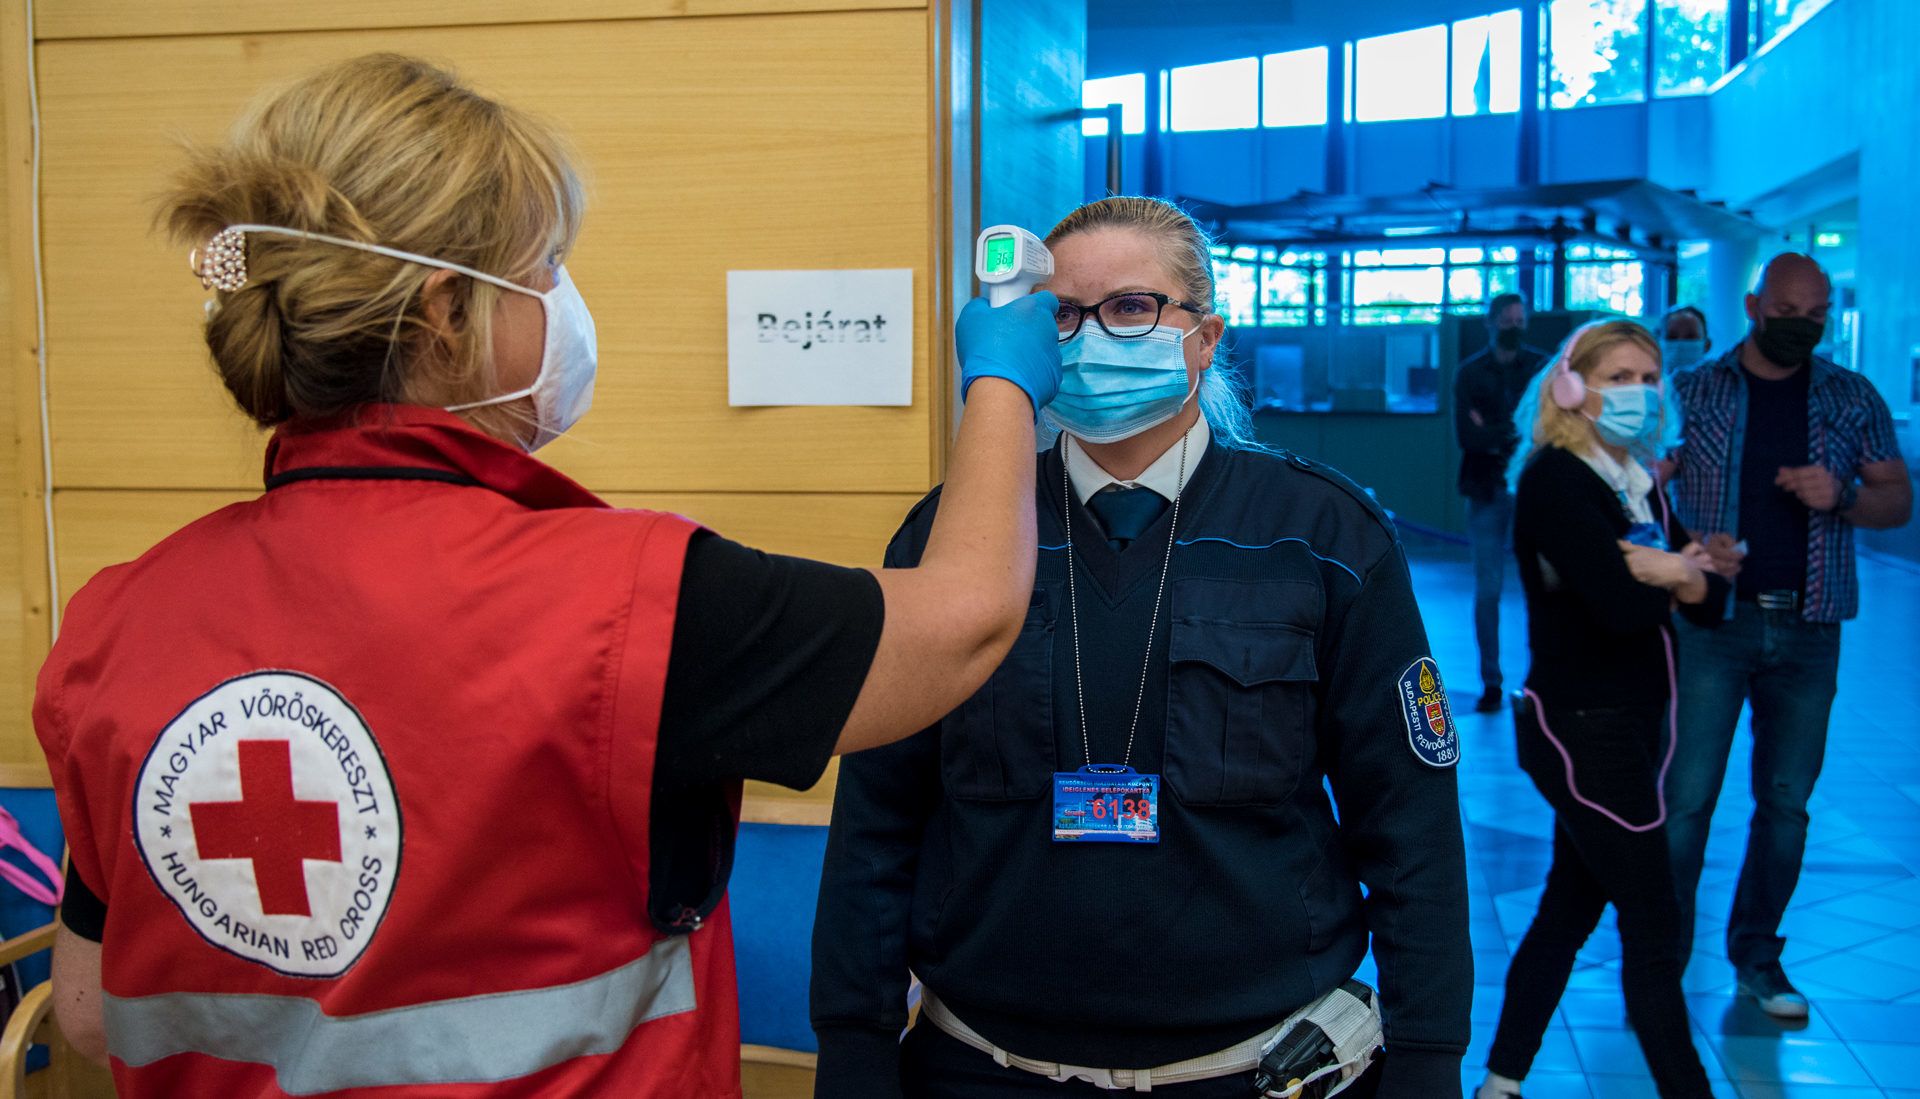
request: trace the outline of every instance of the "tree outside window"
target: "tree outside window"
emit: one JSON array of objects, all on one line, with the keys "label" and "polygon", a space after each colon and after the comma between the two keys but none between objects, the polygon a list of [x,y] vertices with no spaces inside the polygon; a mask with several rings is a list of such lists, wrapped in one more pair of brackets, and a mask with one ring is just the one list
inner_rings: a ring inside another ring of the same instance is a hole
[{"label": "tree outside window", "polygon": [[1728,0],[1656,0],[1655,14],[1656,52],[1655,93],[1662,96],[1705,93],[1725,72],[1728,46]]},{"label": "tree outside window", "polygon": [[1759,0],[1757,8],[1760,43],[1765,43],[1784,33],[1825,6],[1831,0]]},{"label": "tree outside window", "polygon": [[1646,44],[1648,0],[1552,0],[1548,7],[1548,29],[1551,59],[1550,103],[1555,109],[1640,101],[1646,98]]}]

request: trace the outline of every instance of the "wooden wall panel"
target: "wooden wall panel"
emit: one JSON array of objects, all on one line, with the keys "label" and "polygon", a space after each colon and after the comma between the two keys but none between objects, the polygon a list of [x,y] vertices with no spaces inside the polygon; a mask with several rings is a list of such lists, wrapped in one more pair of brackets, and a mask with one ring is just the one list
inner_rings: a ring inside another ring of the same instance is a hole
[{"label": "wooden wall panel", "polygon": [[31,132],[26,81],[27,33],[24,11],[16,5],[0,6],[0,151],[0,203],[5,209],[5,233],[0,239],[0,358],[10,376],[0,386],[0,432],[9,445],[0,446],[0,483],[12,491],[0,514],[0,621],[0,786],[39,782],[45,766],[31,727],[29,713],[33,682],[47,644],[49,605],[43,533],[36,335],[30,195]]},{"label": "wooden wall panel", "polygon": [[[809,557],[855,567],[878,567],[888,540],[919,496],[875,494],[675,494],[612,494],[608,500],[617,506],[654,508],[686,515],[727,537],[770,552]],[[62,607],[101,568],[135,559],[175,530],[229,503],[252,498],[256,492],[218,491],[66,490],[55,495]]]},{"label": "wooden wall panel", "polygon": [[163,244],[147,228],[178,138],[214,140],[260,86],[369,49],[398,49],[446,60],[483,87],[560,122],[584,153],[595,199],[572,267],[599,323],[602,371],[593,415],[545,456],[600,491],[922,491],[930,482],[928,294],[917,293],[915,407],[733,410],[725,405],[724,271],[734,267],[908,267],[923,286],[930,271],[928,44],[925,11],[878,12],[241,37],[51,42],[40,49],[56,487],[243,488],[257,483],[259,438],[219,396],[196,335],[203,293],[186,271],[184,251]]},{"label": "wooden wall panel", "polygon": [[[232,409],[199,343],[201,291],[177,250],[151,232],[152,204],[185,141],[214,142],[260,88],[372,49],[418,53],[452,66],[476,85],[557,122],[582,153],[593,201],[572,268],[599,322],[602,370],[593,414],[543,456],[619,504],[676,510],[750,545],[852,565],[876,565],[893,530],[941,469],[949,411],[945,301],[948,188],[944,52],[945,0],[574,0],[530,8],[517,0],[344,0],[320,6],[240,0],[38,0],[44,203],[59,603],[102,567],[130,559],[193,518],[257,491],[264,435]],[[724,272],[731,268],[905,267],[915,271],[915,404],[909,409],[729,409],[725,402]],[[0,183],[9,228],[0,279],[0,331],[15,384],[0,389],[0,421],[16,442],[0,451],[0,483],[18,486],[18,507],[0,510],[0,590],[17,591],[0,609],[0,785],[45,783],[26,713],[52,606],[40,512],[39,403],[33,344],[24,11],[0,5],[0,76],[8,162]],[[748,818],[824,824],[836,768],[805,793],[750,783]]]},{"label": "wooden wall panel", "polygon": [[63,610],[74,593],[103,568],[133,560],[183,526],[226,505],[255,496],[257,492],[231,491],[65,491],[55,494],[55,509],[61,606]]},{"label": "wooden wall panel", "polygon": [[267,0],[36,0],[40,39],[194,35],[528,23],[643,18],[927,8],[926,0],[558,0],[537,4],[519,0],[466,0],[454,5],[441,0],[330,0],[326,3],[271,2]]},{"label": "wooden wall panel", "polygon": [[695,493],[645,494],[614,493],[607,498],[618,506],[651,508],[682,514],[729,538],[769,552],[807,557],[853,567],[880,567],[886,545],[910,509],[920,498],[920,494],[717,494]]}]

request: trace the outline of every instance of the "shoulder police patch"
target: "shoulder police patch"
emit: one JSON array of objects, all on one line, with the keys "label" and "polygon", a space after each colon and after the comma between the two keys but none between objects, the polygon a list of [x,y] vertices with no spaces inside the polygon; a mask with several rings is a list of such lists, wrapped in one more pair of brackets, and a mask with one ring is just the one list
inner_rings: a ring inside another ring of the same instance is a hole
[{"label": "shoulder police patch", "polygon": [[216,947],[290,977],[339,977],[361,957],[386,913],[397,877],[402,844],[400,809],[384,756],[358,710],[327,683],[298,672],[270,670],[230,678],[193,702],[160,731],[139,771],[134,792],[134,839],[153,880],[198,934]]},{"label": "shoulder police patch", "polygon": [[1397,686],[1411,750],[1421,762],[1434,767],[1451,767],[1459,761],[1459,748],[1457,731],[1436,663],[1430,658],[1423,656],[1412,663],[1401,675]]}]

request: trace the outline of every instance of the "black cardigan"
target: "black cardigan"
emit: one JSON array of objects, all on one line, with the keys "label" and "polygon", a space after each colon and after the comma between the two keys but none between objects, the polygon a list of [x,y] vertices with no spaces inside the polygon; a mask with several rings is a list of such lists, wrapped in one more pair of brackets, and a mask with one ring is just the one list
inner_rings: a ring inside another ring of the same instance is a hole
[{"label": "black cardigan", "polygon": [[[1632,524],[1619,494],[1575,453],[1548,446],[1533,454],[1520,478],[1515,500],[1514,545],[1526,599],[1532,663],[1526,683],[1546,703],[1579,708],[1665,702],[1669,696],[1669,678],[1661,629],[1670,625],[1671,593],[1635,580],[1618,545]],[[1729,589],[1727,579],[1708,573],[1708,596],[1701,604],[1680,604],[1678,610],[1692,622],[1707,627],[1720,622]],[[1670,545],[1677,550],[1692,539],[1656,489],[1646,497],[1656,521],[1664,517]],[[1542,569],[1543,558],[1561,582],[1549,591]]]}]

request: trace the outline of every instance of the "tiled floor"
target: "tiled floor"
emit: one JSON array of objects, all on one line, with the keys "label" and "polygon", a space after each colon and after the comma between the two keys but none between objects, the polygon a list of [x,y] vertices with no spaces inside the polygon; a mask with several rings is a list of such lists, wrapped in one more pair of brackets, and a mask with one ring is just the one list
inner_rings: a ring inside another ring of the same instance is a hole
[{"label": "tiled floor", "polygon": [[[1813,1002],[1812,1018],[1802,1027],[1782,1027],[1733,994],[1733,973],[1722,952],[1724,922],[1746,836],[1749,739],[1743,725],[1716,818],[1700,895],[1696,951],[1686,978],[1696,1039],[1718,1096],[1752,1099],[1920,1099],[1920,702],[1919,570],[1862,559],[1863,613],[1843,634],[1840,681],[1825,767],[1811,806],[1812,824],[1805,869],[1785,926],[1787,971]],[[1508,959],[1531,919],[1549,857],[1550,813],[1515,763],[1511,717],[1471,713],[1479,688],[1472,631],[1470,574],[1461,550],[1415,545],[1415,582],[1433,645],[1460,712],[1464,757],[1460,773],[1468,850],[1477,987],[1466,1086],[1477,1087],[1498,1014]],[[1635,1099],[1656,1095],[1625,1017],[1618,982],[1619,942],[1610,914],[1588,945],[1524,1093],[1528,1099]],[[1503,663],[1512,687],[1526,672],[1524,611],[1511,576],[1502,633]]]}]

